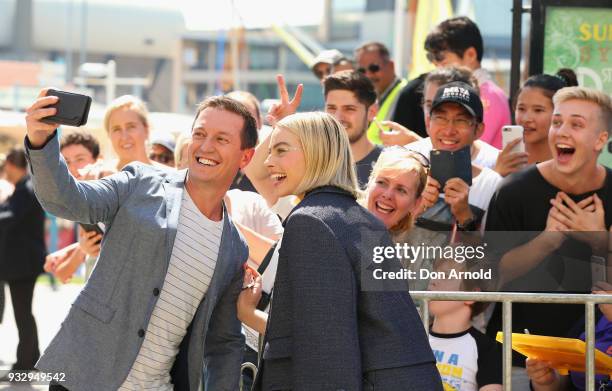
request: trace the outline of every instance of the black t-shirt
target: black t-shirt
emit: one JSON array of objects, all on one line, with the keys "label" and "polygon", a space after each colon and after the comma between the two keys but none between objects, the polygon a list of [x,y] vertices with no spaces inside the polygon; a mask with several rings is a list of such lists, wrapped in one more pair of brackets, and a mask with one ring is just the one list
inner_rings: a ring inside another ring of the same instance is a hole
[{"label": "black t-shirt", "polygon": [[502,384],[502,353],[501,344],[472,327],[462,332],[453,334],[441,334],[430,331],[429,340],[443,383],[458,390],[478,390],[482,387],[492,384]]},{"label": "black t-shirt", "polygon": [[[498,235],[509,246],[523,244],[545,229],[547,217],[551,206],[550,202],[560,190],[545,180],[535,165],[506,177],[492,198],[489,206],[486,227],[487,235],[495,239],[496,233],[491,231],[510,231]],[[529,291],[552,292],[558,291],[588,293],[592,284],[590,259],[593,251],[586,244],[567,238],[563,245],[526,274],[505,285],[501,290],[514,291]],[[533,334],[564,337],[573,325],[584,313],[584,305],[513,303],[513,332],[522,332],[526,329]],[[578,195],[567,194],[576,202],[596,193],[603,203],[605,212],[605,224],[608,228],[612,223],[612,170],[606,167],[606,178],[603,186],[596,191]],[[487,334],[493,336],[502,329],[501,312],[501,305],[497,304],[487,329]],[[524,366],[524,357],[517,355],[514,360],[514,365]]]},{"label": "black t-shirt", "polygon": [[428,137],[425,126],[423,110],[422,111],[423,85],[427,74],[423,74],[412,80],[400,91],[393,116],[391,120],[402,125],[418,134],[422,137]]},{"label": "black t-shirt", "polygon": [[355,163],[356,165],[357,177],[360,189],[363,189],[367,185],[371,171],[382,151],[383,147],[379,145],[375,145],[371,152],[362,159]]}]

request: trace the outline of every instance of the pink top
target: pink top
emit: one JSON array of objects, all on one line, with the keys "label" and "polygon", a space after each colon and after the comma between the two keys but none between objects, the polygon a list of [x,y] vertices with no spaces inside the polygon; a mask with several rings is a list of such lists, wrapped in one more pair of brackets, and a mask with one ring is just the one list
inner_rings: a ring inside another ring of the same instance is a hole
[{"label": "pink top", "polygon": [[499,149],[502,149],[502,143],[501,128],[505,125],[511,125],[510,109],[507,97],[502,89],[489,79],[487,73],[480,69],[473,73],[479,80],[480,94],[484,110],[484,121],[485,129],[483,134],[479,139]]}]

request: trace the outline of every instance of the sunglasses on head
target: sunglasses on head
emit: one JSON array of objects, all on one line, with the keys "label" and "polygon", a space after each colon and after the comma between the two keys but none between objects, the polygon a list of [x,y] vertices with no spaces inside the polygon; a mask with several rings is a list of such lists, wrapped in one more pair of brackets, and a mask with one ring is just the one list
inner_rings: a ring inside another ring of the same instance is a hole
[{"label": "sunglasses on head", "polygon": [[361,67],[357,69],[358,72],[364,74],[368,71],[371,73],[375,73],[380,71],[381,67],[380,65],[376,64],[371,64],[366,67],[368,68]]},{"label": "sunglasses on head", "polygon": [[395,146],[386,147],[385,150],[391,150],[396,149],[406,153],[407,157],[411,158],[415,160],[427,171],[429,170],[430,166],[430,162],[428,158],[420,152],[413,150],[401,145],[393,145]]}]

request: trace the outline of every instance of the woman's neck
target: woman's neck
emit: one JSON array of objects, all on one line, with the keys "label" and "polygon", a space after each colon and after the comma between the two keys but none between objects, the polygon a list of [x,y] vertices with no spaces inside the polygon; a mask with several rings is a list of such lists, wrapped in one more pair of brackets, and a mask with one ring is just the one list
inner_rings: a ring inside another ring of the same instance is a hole
[{"label": "woman's neck", "polygon": [[117,164],[117,169],[120,170],[128,164],[135,162],[140,162],[149,165],[153,164],[152,163],[149,158],[145,155],[144,156],[140,156],[136,158],[126,159],[119,159],[118,163]]},{"label": "woman's neck", "polygon": [[548,160],[552,159],[552,154],[550,148],[546,139],[536,143],[525,144],[525,148],[528,155],[528,164],[534,164]]}]

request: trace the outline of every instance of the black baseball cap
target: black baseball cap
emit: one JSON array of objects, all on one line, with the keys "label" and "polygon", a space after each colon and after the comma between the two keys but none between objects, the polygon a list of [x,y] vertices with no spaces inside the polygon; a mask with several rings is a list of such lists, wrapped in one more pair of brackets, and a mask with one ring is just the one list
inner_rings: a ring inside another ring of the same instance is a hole
[{"label": "black baseball cap", "polygon": [[477,121],[479,123],[483,122],[483,106],[479,95],[473,87],[466,83],[458,81],[445,84],[439,87],[434,97],[431,108],[430,113],[435,109],[441,105],[448,102],[457,103],[466,109]]}]

